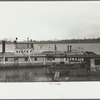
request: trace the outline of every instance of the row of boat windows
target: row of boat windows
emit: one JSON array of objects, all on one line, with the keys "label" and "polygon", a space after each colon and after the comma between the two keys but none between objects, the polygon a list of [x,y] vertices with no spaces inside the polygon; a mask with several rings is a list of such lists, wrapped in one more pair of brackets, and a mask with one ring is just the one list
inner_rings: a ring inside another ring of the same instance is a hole
[{"label": "row of boat windows", "polygon": [[[84,59],[82,58],[65,58],[66,61],[81,61],[79,60],[84,61]],[[55,60],[55,58],[47,58],[47,60]],[[58,57],[58,59],[59,59],[59,58]],[[61,59],[61,58],[60,57],[60,59]]]},{"label": "row of boat windows", "polygon": [[[18,60],[18,58],[13,59],[5,58],[5,61],[16,60]],[[48,62],[49,61],[55,60],[55,58],[47,58]],[[34,61],[37,61],[39,59],[36,57],[35,56]],[[28,61],[28,58],[24,58],[24,61]]]},{"label": "row of boat windows", "polygon": [[[13,59],[5,58],[5,61],[16,60],[18,60],[18,58]],[[28,58],[24,58],[24,61],[28,61]],[[37,61],[37,57],[36,58],[35,56],[34,61]]]},{"label": "row of boat windows", "polygon": [[28,51],[30,50],[17,50],[16,53],[31,53],[32,51],[33,50]]},{"label": "row of boat windows", "polygon": [[[74,59],[70,58],[66,58],[66,62],[67,60],[74,61],[81,61],[79,60],[83,61],[83,59],[81,58],[77,59],[73,58]],[[5,57],[5,61],[14,60],[18,60],[18,58],[13,59],[12,57],[12,59],[6,58]],[[56,59],[55,58],[47,58],[47,61],[51,61]],[[24,61],[28,61],[28,57],[24,58],[23,57]],[[35,56],[34,61],[37,61],[39,59],[36,57]],[[62,60],[63,60],[63,59],[62,58]],[[98,63],[98,62],[97,61],[97,63]]]}]

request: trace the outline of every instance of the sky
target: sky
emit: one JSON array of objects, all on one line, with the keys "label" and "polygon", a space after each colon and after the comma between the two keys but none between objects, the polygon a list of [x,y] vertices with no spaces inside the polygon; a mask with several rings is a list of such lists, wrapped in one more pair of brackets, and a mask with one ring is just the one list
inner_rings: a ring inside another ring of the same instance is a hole
[{"label": "sky", "polygon": [[16,38],[14,37],[18,37],[18,40],[27,40],[27,37],[29,37],[29,39],[36,40],[60,40],[65,39],[90,38],[100,38],[100,1],[41,1],[35,2],[37,1],[24,2],[13,2],[9,1],[11,2],[0,2],[0,39],[4,39],[13,40]]}]

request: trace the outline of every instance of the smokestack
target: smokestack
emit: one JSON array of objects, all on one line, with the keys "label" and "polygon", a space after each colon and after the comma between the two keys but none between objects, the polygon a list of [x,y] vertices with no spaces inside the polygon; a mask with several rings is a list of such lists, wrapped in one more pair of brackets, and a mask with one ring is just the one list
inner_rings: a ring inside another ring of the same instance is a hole
[{"label": "smokestack", "polygon": [[56,43],[54,46],[54,51],[56,55],[57,48]]},{"label": "smokestack", "polygon": [[67,47],[67,52],[69,52],[69,44]]},{"label": "smokestack", "polygon": [[72,45],[70,45],[70,50],[69,50],[71,53],[72,49]]},{"label": "smokestack", "polygon": [[55,43],[55,52],[57,49],[57,47]]},{"label": "smokestack", "polygon": [[5,53],[5,41],[2,41],[2,53]]}]

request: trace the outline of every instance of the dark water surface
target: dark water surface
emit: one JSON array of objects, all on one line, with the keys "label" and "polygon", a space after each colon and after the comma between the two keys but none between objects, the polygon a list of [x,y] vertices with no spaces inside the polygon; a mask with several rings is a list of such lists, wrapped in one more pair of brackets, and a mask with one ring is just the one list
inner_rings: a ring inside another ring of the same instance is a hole
[{"label": "dark water surface", "polygon": [[44,67],[40,68],[17,68],[13,69],[15,68],[10,69],[12,68],[6,69],[0,69],[0,81],[5,82],[32,82],[30,81],[39,82],[44,82],[48,81],[48,82],[52,80],[51,77],[47,76],[46,73],[46,68],[42,68]]},{"label": "dark water surface", "polygon": [[[48,75],[47,72],[47,67],[42,67],[40,68],[14,68],[4,69],[0,69],[0,82],[55,82],[54,79],[54,75]],[[67,75],[61,75],[60,73],[60,77],[58,81],[59,82],[74,81],[100,81],[100,72],[89,72],[87,76],[70,76],[66,74]]]}]

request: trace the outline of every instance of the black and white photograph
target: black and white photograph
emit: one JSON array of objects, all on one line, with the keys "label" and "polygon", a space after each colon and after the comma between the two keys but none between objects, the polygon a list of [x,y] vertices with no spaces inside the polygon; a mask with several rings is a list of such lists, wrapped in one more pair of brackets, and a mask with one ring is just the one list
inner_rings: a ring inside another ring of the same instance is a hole
[{"label": "black and white photograph", "polygon": [[[52,1],[46,1],[16,2],[12,1],[8,2],[0,2],[0,82],[70,82],[100,81],[100,1],[66,1],[60,2],[55,1],[51,2]],[[60,85],[60,83],[55,84]],[[53,84],[55,83],[50,83]]]}]

